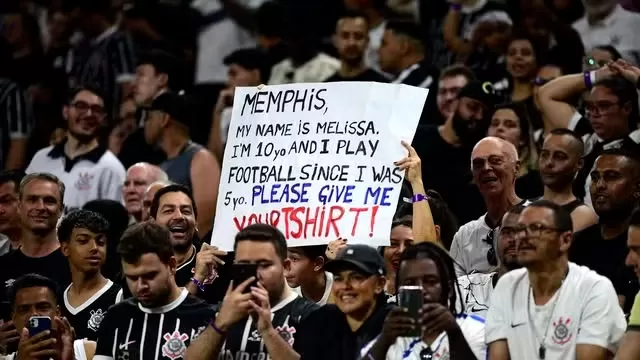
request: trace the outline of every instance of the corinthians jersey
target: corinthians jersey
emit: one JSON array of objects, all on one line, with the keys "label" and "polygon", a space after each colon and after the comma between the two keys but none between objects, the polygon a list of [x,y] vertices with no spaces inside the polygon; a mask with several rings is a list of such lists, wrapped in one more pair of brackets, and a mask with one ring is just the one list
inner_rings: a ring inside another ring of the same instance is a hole
[{"label": "corinthians jersey", "polygon": [[[268,360],[269,356],[256,324],[250,316],[245,321],[241,321],[230,327],[227,333],[226,340],[220,352],[217,360],[234,360],[245,359]],[[301,297],[297,293],[293,293],[278,304],[272,307],[272,324],[276,331],[292,346],[295,341],[296,329],[301,320],[313,311],[319,307],[317,305]]]},{"label": "corinthians jersey", "polygon": [[63,294],[63,305],[62,310],[65,316],[75,330],[78,339],[96,340],[99,327],[109,307],[118,302],[122,299],[122,289],[117,285],[109,280],[105,286],[98,291],[81,305],[74,307],[69,303],[68,297],[68,293],[71,286],[67,287]]},{"label": "corinthians jersey", "polygon": [[187,289],[182,289],[179,297],[171,303],[157,308],[147,308],[138,303],[135,298],[131,298],[117,304],[110,308],[101,325],[98,334],[96,353],[94,360],[171,360],[182,359],[189,344],[204,330],[215,314],[213,309],[203,301],[189,295]]}]

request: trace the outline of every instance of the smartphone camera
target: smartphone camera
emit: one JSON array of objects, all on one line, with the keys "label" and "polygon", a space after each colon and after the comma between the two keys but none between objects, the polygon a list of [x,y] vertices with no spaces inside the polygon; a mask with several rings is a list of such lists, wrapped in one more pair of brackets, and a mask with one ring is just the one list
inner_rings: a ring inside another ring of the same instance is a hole
[{"label": "smartphone camera", "polygon": [[38,328],[39,323],[39,319],[37,318],[33,318],[33,317],[28,320],[28,326],[31,328]]},{"label": "smartphone camera", "polygon": [[[421,286],[400,286],[398,293],[398,305],[408,311],[408,316],[414,319],[418,320],[419,316],[419,312],[422,307],[423,303],[423,292]],[[421,336],[421,331],[420,327],[416,327],[413,331],[408,332],[405,336],[413,337],[417,337]]]}]

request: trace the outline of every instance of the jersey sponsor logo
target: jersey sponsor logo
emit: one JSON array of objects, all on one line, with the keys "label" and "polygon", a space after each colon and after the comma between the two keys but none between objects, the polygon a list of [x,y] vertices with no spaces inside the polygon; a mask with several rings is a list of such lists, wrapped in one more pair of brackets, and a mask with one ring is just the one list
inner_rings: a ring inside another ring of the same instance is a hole
[{"label": "jersey sponsor logo", "polygon": [[276,331],[280,336],[282,338],[289,343],[290,346],[293,346],[295,340],[293,334],[297,333],[296,332],[296,329],[287,325],[282,325],[284,326],[280,326],[276,327]]},{"label": "jersey sponsor logo", "polygon": [[131,345],[135,343],[137,341],[133,340],[135,341],[129,341],[125,343],[119,345],[118,348],[120,350],[124,350],[128,349],[129,345]]},{"label": "jersey sponsor logo", "polygon": [[254,329],[250,334],[250,335],[247,339],[247,341],[253,341],[258,342],[262,341],[261,335],[257,329]]},{"label": "jersey sponsor logo", "polygon": [[103,309],[98,309],[96,310],[91,310],[90,313],[90,317],[88,321],[87,327],[95,332],[97,332],[101,322],[106,314],[101,310]]},{"label": "jersey sponsor logo", "polygon": [[571,340],[573,333],[572,335],[571,331],[569,327],[571,320],[568,316],[565,320],[562,316],[557,321],[553,322],[554,329],[552,339],[556,344],[563,345],[567,343]]},{"label": "jersey sponsor logo", "polygon": [[206,328],[206,326],[201,326],[196,329],[192,329],[191,331],[191,335],[190,340],[192,343]]},{"label": "jersey sponsor logo", "polygon": [[187,334],[181,333],[179,331],[175,331],[171,334],[167,333],[162,336],[166,343],[162,347],[162,352],[163,356],[173,360],[183,357],[186,350],[186,346],[185,342],[190,338]]},{"label": "jersey sponsor logo", "polygon": [[253,353],[255,352],[239,351],[235,352],[235,354],[229,350],[225,350],[219,353],[218,360],[269,360],[270,358],[267,352],[259,352]]},{"label": "jersey sponsor logo", "polygon": [[74,185],[77,190],[83,191],[90,190],[92,186],[92,180],[94,179],[94,175],[87,172],[81,172],[78,174],[78,178],[76,181]]}]

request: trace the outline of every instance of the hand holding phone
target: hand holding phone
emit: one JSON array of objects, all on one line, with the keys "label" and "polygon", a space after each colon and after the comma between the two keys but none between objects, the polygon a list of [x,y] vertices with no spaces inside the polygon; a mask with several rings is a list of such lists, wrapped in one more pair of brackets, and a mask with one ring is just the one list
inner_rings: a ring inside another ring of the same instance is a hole
[{"label": "hand holding phone", "polygon": [[28,319],[27,328],[29,332],[29,336],[32,337],[38,334],[43,332],[52,330],[52,319],[47,316],[34,316]]},{"label": "hand holding phone", "polygon": [[[398,302],[399,306],[407,311],[407,316],[417,320],[419,319],[419,313],[424,301],[423,297],[422,286],[400,286],[398,293]],[[421,331],[420,327],[416,327],[405,336],[421,336]]]}]

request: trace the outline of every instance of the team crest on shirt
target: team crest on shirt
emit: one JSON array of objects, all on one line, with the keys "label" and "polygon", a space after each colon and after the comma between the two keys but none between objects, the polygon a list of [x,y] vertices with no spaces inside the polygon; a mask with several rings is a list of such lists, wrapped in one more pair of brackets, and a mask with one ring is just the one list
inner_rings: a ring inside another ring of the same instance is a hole
[{"label": "team crest on shirt", "polygon": [[99,326],[105,315],[101,308],[96,310],[91,310],[90,313],[90,317],[88,321],[87,327],[92,330],[94,331],[98,331]]},{"label": "team crest on shirt", "polygon": [[74,184],[76,189],[82,191],[90,190],[92,186],[92,180],[94,179],[94,175],[87,172],[81,172],[78,174],[78,178]]},{"label": "team crest on shirt", "polygon": [[247,339],[247,341],[251,341],[258,342],[262,341],[262,338],[258,330],[256,329],[250,333],[250,335]]},{"label": "team crest on shirt", "polygon": [[553,322],[554,329],[552,339],[556,344],[563,345],[567,343],[571,340],[572,336],[569,326],[571,320],[568,316],[567,318],[560,317],[558,320]]},{"label": "team crest on shirt", "polygon": [[293,336],[296,332],[296,329],[287,325],[282,325],[284,326],[280,326],[276,327],[276,331],[280,336],[282,338],[287,342],[288,342],[290,346],[293,346],[295,340]]},{"label": "team crest on shirt", "polygon": [[175,330],[172,334],[167,333],[162,336],[166,343],[162,346],[162,352],[163,356],[167,357],[173,360],[183,357],[186,347],[185,341],[189,340],[189,336],[186,334],[182,334]]}]

